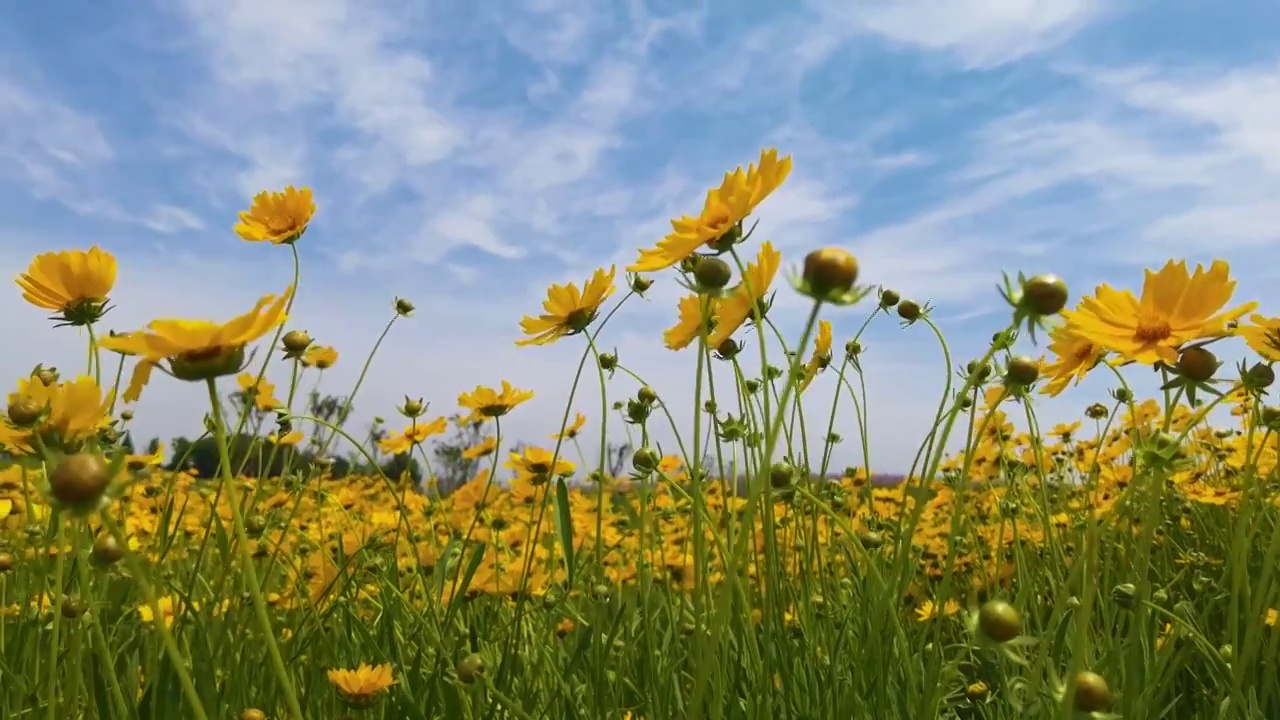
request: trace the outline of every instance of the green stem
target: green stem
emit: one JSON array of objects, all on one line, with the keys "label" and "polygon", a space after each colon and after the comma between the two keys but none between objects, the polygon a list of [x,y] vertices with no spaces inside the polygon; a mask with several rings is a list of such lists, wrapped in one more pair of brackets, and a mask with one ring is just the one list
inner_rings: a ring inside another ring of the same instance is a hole
[{"label": "green stem", "polygon": [[287,703],[294,720],[305,720],[288,671],[285,666],[275,638],[265,601],[254,564],[239,499],[239,492],[231,473],[231,461],[227,443],[226,431],[215,380],[211,378],[207,381],[208,396],[212,407],[215,440],[218,450],[220,461],[219,465],[228,501],[233,517],[233,524],[246,582],[273,669],[284,691]]}]

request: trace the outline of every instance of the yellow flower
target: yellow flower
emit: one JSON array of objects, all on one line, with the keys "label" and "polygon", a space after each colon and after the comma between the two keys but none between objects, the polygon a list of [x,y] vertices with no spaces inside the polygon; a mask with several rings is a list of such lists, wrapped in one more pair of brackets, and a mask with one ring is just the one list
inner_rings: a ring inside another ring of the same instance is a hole
[{"label": "yellow flower", "polygon": [[939,607],[933,600],[925,599],[920,604],[915,610],[915,617],[918,622],[923,622],[944,616],[951,616],[958,612],[960,608],[959,604],[955,600],[949,599]]},{"label": "yellow flower", "polygon": [[459,394],[458,401],[460,406],[472,412],[463,422],[472,422],[484,418],[499,417],[508,413],[515,407],[529,400],[534,396],[534,392],[516,389],[504,379],[500,393],[488,387],[478,386],[470,393]]},{"label": "yellow flower", "polygon": [[[179,613],[183,612],[184,607],[182,603],[169,596],[163,596],[156,599],[161,613],[161,619],[166,627],[170,627]],[[143,603],[136,608],[142,622],[146,624],[152,624],[157,620],[150,603]],[[193,604],[193,610],[197,607]]]},{"label": "yellow flower", "polygon": [[759,308],[763,316],[765,303],[764,299],[779,268],[781,256],[771,243],[766,241],[762,245],[755,263],[748,264],[742,280],[729,296],[720,301],[715,327],[707,343],[712,347],[716,347],[738,330],[748,318],[753,318],[755,310]]},{"label": "yellow flower", "polygon": [[740,236],[742,222],[762,201],[785,181],[791,171],[792,163],[790,156],[779,159],[776,149],[762,150],[758,168],[754,163],[744,172],[740,166],[734,172],[726,174],[720,187],[708,191],[702,212],[696,217],[682,217],[671,221],[673,231],[657,244],[655,248],[641,250],[637,261],[626,269],[632,272],[650,272],[664,269],[680,263],[706,244],[723,238]]},{"label": "yellow flower", "polygon": [[267,437],[267,441],[272,444],[282,446],[295,446],[303,440],[304,436],[302,432],[297,430],[293,430],[286,433],[282,436],[277,433],[270,433]]},{"label": "yellow flower", "polygon": [[496,451],[497,447],[497,439],[493,436],[488,436],[476,445],[465,449],[462,453],[463,460],[476,460],[489,455]]},{"label": "yellow flower", "polygon": [[1267,317],[1260,314],[1252,314],[1249,319],[1251,324],[1239,326],[1236,333],[1245,340],[1249,347],[1264,359],[1270,362],[1280,361],[1280,318]]},{"label": "yellow flower", "polygon": [[107,298],[117,279],[117,263],[113,255],[95,246],[86,251],[76,250],[44,253],[36,256],[25,273],[21,274],[15,279],[23,294],[23,298],[33,305],[59,313],[55,318],[68,325],[86,325],[97,321],[107,310]]},{"label": "yellow flower", "polygon": [[330,368],[337,363],[338,353],[335,348],[328,346],[311,346],[306,350],[301,358],[301,362],[304,367],[316,367],[317,369],[324,370]]},{"label": "yellow flower", "polygon": [[144,330],[101,338],[102,348],[140,357],[125,396],[126,401],[137,399],[153,368],[163,361],[168,361],[172,376],[184,380],[203,380],[239,372],[244,362],[244,347],[286,321],[285,309],[293,291],[292,286],[278,297],[266,296],[260,299],[251,311],[222,324],[205,320],[165,319],[154,320]]},{"label": "yellow flower", "polygon": [[34,447],[32,433],[38,433],[42,442],[47,446],[71,450],[96,437],[101,430],[109,425],[113,392],[104,394],[92,377],[81,377],[71,382],[63,382],[46,385],[37,376],[18,380],[18,390],[7,397],[9,407],[24,403],[40,410],[40,418],[31,428],[13,428],[7,422],[0,422],[0,445],[17,454],[31,453]]},{"label": "yellow flower", "polygon": [[607,273],[602,269],[597,269],[581,290],[573,282],[566,285],[553,284],[548,290],[543,306],[546,313],[536,318],[527,316],[521,320],[521,330],[529,337],[516,341],[516,345],[521,346],[550,344],[563,337],[583,332],[598,315],[600,307],[615,292],[614,279],[617,266],[612,266]]},{"label": "yellow flower", "polygon": [[[715,317],[719,301],[712,297],[693,294],[681,298],[678,305],[679,317],[677,324],[664,332],[664,342],[667,348],[674,351],[682,350],[698,339],[702,332],[710,333],[715,326]],[[703,308],[704,297],[707,304],[705,314]]]},{"label": "yellow flower", "polygon": [[382,452],[390,454],[400,454],[408,452],[431,436],[445,432],[447,428],[447,420],[442,416],[429,423],[421,423],[415,422],[406,427],[401,433],[391,435],[379,441],[379,448]]},{"label": "yellow flower", "polygon": [[367,705],[379,694],[396,684],[390,663],[372,667],[367,664],[362,664],[354,669],[332,669],[327,672],[328,681],[334,685],[346,701],[357,706]]},{"label": "yellow flower", "polygon": [[1041,374],[1049,379],[1041,389],[1041,393],[1056,397],[1073,381],[1077,386],[1086,376],[1105,356],[1106,350],[1077,334],[1072,325],[1060,325],[1053,328],[1050,332],[1049,352],[1056,356],[1053,361],[1044,365]]},{"label": "yellow flower", "polygon": [[1198,264],[1194,274],[1189,274],[1186,261],[1168,262],[1159,272],[1147,270],[1141,299],[1126,291],[1117,291],[1105,284],[1098,287],[1094,297],[1084,297],[1077,310],[1063,312],[1074,334],[1104,349],[1115,352],[1125,360],[1151,365],[1161,360],[1170,365],[1177,362],[1180,347],[1186,343],[1202,339],[1220,337],[1227,333],[1226,325],[1256,308],[1258,303],[1250,302],[1226,312],[1219,312],[1230,300],[1236,284],[1229,278],[1229,266],[1225,261],[1215,260],[1207,271]]},{"label": "yellow flower", "polygon": [[575,413],[575,420],[560,433],[551,435],[551,439],[555,440],[566,439],[572,439],[576,437],[586,423],[587,418],[582,413]]},{"label": "yellow flower", "polygon": [[830,364],[831,358],[832,334],[832,327],[829,321],[821,320],[819,324],[818,333],[813,355],[803,368],[803,373],[801,377],[800,392],[805,392],[818,373],[825,369]]},{"label": "yellow flower", "polygon": [[571,461],[556,456],[551,451],[538,447],[525,447],[519,452],[509,452],[509,459],[504,465],[508,468],[516,470],[518,480],[527,482],[538,483],[547,481],[551,475],[569,476],[573,473],[576,467]]},{"label": "yellow flower", "polygon": [[274,244],[289,244],[299,239],[306,230],[316,210],[311,190],[306,187],[298,189],[291,185],[282,192],[261,192],[256,195],[249,210],[238,214],[240,222],[233,229],[243,240],[255,242],[269,241]]},{"label": "yellow flower", "polygon": [[260,382],[255,374],[248,372],[244,372],[237,376],[237,383],[247,404],[251,404],[259,410],[266,411],[278,408],[282,405],[274,396],[275,385],[263,379]]}]

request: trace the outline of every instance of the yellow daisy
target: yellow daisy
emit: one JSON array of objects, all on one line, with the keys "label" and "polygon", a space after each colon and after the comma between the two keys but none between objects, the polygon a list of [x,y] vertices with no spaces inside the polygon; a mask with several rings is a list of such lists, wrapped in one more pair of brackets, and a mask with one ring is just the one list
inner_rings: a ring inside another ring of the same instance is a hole
[{"label": "yellow daisy", "polygon": [[652,272],[676,265],[693,254],[703,246],[727,236],[732,237],[740,233],[742,221],[753,212],[764,199],[783,184],[791,171],[792,161],[790,155],[779,159],[777,149],[766,149],[761,152],[759,165],[751,164],[745,172],[739,166],[734,172],[726,173],[720,187],[708,191],[702,212],[696,217],[685,216],[671,221],[673,231],[653,248],[640,250],[638,260],[626,269],[632,272]]},{"label": "yellow daisy", "polygon": [[68,325],[86,325],[96,321],[106,312],[108,295],[113,288],[117,277],[117,262],[113,255],[95,246],[86,251],[76,250],[43,253],[35,257],[26,271],[15,279],[25,299],[34,306],[59,313],[55,318]]},{"label": "yellow daisy", "polygon": [[718,346],[740,328],[745,321],[754,317],[754,313],[757,308],[764,309],[764,300],[780,266],[781,255],[769,241],[762,244],[756,263],[748,264],[743,279],[728,297],[722,299],[719,305],[715,328],[707,341],[712,348]]},{"label": "yellow daisy", "polygon": [[238,373],[244,364],[245,347],[287,320],[285,309],[293,291],[292,286],[278,297],[269,295],[260,299],[252,310],[225,323],[204,320],[160,319],[152,321],[144,330],[101,338],[102,348],[140,357],[124,397],[127,402],[137,399],[150,377],[151,371],[162,362],[167,361],[170,373],[178,379],[194,381]]},{"label": "yellow daisy", "polygon": [[1151,365],[1160,360],[1171,365],[1177,362],[1180,348],[1186,343],[1226,335],[1226,325],[1256,308],[1256,301],[1222,312],[1235,290],[1235,282],[1230,279],[1228,263],[1216,259],[1207,271],[1198,264],[1193,275],[1189,273],[1185,261],[1171,261],[1158,271],[1146,271],[1142,296],[1138,299],[1129,291],[1118,291],[1104,284],[1098,287],[1094,296],[1084,298],[1077,309],[1063,312],[1073,333],[1098,347],[1117,353],[1123,360]]},{"label": "yellow daisy", "polygon": [[598,268],[581,290],[573,283],[562,285],[553,284],[548,290],[543,306],[546,313],[536,318],[527,316],[521,320],[521,330],[529,337],[516,341],[516,345],[521,346],[550,344],[563,337],[582,333],[597,317],[601,306],[615,291],[614,280],[616,270],[615,265],[607,271]]},{"label": "yellow daisy", "polygon": [[316,210],[311,190],[306,187],[298,189],[291,185],[282,192],[263,191],[256,195],[249,210],[238,214],[240,222],[234,226],[234,231],[244,240],[254,242],[268,241],[274,244],[286,244],[294,242],[301,237],[306,230]]}]

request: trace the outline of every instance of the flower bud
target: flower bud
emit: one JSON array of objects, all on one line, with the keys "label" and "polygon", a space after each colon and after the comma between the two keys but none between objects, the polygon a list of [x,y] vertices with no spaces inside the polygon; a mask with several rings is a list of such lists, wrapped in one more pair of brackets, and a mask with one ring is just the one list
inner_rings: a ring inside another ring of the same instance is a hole
[{"label": "flower bud", "polygon": [[290,330],[283,336],[282,343],[287,354],[295,356],[306,350],[311,345],[312,340],[306,331],[298,330]]},{"label": "flower bud", "polygon": [[608,371],[612,370],[617,367],[618,360],[617,356],[611,353],[602,353],[598,358],[599,367],[603,370]]},{"label": "flower bud", "polygon": [[1131,583],[1124,583],[1113,588],[1111,592],[1111,598],[1116,604],[1125,609],[1131,609],[1137,604],[1137,590],[1135,585]]},{"label": "flower bud", "polygon": [[736,341],[732,338],[727,338],[719,344],[716,349],[716,353],[721,359],[730,360],[738,354],[740,347]]},{"label": "flower bud", "polygon": [[1249,368],[1246,374],[1246,378],[1249,384],[1258,389],[1264,389],[1270,387],[1275,381],[1276,377],[1274,369],[1269,364],[1261,363],[1257,363]]},{"label": "flower bud", "polygon": [[50,493],[55,501],[70,508],[81,510],[90,510],[95,509],[105,493],[110,483],[110,471],[106,463],[99,454],[88,452],[81,452],[63,459],[48,476]]},{"label": "flower bud", "polygon": [[20,396],[10,401],[7,408],[8,417],[15,427],[26,428],[34,426],[44,414],[45,408],[30,397]]},{"label": "flower bud", "polygon": [[1212,379],[1220,364],[1214,354],[1204,347],[1193,346],[1186,349],[1179,356],[1176,366],[1178,373],[1192,382],[1201,383]]},{"label": "flower bud", "polygon": [[1073,697],[1073,705],[1077,711],[1085,713],[1099,712],[1108,708],[1112,698],[1110,689],[1105,679],[1095,673],[1087,671],[1083,671],[1076,674],[1073,681],[1074,688]]},{"label": "flower bud", "polygon": [[980,608],[978,618],[978,627],[984,636],[998,643],[1005,643],[1015,638],[1021,633],[1022,627],[1020,613],[1006,601],[996,599],[988,601]]},{"label": "flower bud", "polygon": [[883,289],[880,293],[880,306],[886,309],[891,308],[897,305],[901,298],[899,293],[893,290]]},{"label": "flower bud", "polygon": [[483,676],[486,670],[486,665],[482,657],[477,654],[473,653],[468,655],[458,662],[455,668],[458,678],[462,682],[466,684],[471,684]]},{"label": "flower bud", "polygon": [[654,403],[658,400],[658,394],[649,386],[644,384],[637,392],[637,399],[642,402],[650,405]]},{"label": "flower bud", "polygon": [[918,303],[911,300],[900,300],[897,306],[897,312],[900,318],[908,322],[913,322],[919,319],[922,313],[921,308]]},{"label": "flower bud", "polygon": [[91,553],[91,559],[97,566],[108,566],[120,561],[124,556],[124,550],[112,535],[103,533],[96,538]]},{"label": "flower bud", "polygon": [[845,293],[850,290],[857,281],[859,270],[858,264],[854,256],[844,249],[831,247],[813,251],[805,257],[802,277],[817,299],[833,294]]},{"label": "flower bud", "polygon": [[732,278],[732,272],[728,264],[719,258],[705,258],[696,264],[693,274],[699,289],[712,291],[719,290],[727,286]]},{"label": "flower bud", "polygon": [[641,295],[652,287],[653,282],[650,278],[636,274],[630,277],[630,288],[636,293]]},{"label": "flower bud", "polygon": [[1022,386],[1029,386],[1038,379],[1040,371],[1039,363],[1035,359],[1020,355],[1009,360],[1006,370],[1006,378],[1008,382]]},{"label": "flower bud", "polygon": [[632,465],[637,471],[648,473],[659,467],[660,457],[656,450],[646,447],[642,447],[633,452]]},{"label": "flower bud", "polygon": [[861,343],[855,340],[850,340],[845,345],[846,358],[855,359],[859,356],[863,349]]},{"label": "flower bud", "polygon": [[415,311],[415,306],[409,300],[397,297],[394,302],[394,309],[397,314],[404,317],[409,317]]},{"label": "flower bud", "polygon": [[33,375],[46,387],[52,386],[58,382],[59,378],[59,374],[56,368],[47,368],[39,367]]},{"label": "flower bud", "polygon": [[247,708],[240,713],[237,717],[237,720],[266,720],[267,716],[262,710],[255,708]]},{"label": "flower bud", "polygon": [[770,470],[770,483],[773,488],[778,489],[782,489],[788,487],[793,483],[795,476],[795,469],[791,464],[784,462],[778,462],[773,465]]},{"label": "flower bud", "polygon": [[134,419],[135,415],[133,411],[127,409],[122,411],[120,415],[120,419],[125,422],[128,422]]},{"label": "flower bud", "polygon": [[405,395],[405,401],[398,411],[404,416],[409,419],[420,417],[425,411],[425,405],[422,398],[414,400]]},{"label": "flower bud", "polygon": [[1052,274],[1043,274],[1034,276],[1023,283],[1021,305],[1030,313],[1036,316],[1050,316],[1058,314],[1065,306],[1069,297],[1067,285],[1062,279]]}]

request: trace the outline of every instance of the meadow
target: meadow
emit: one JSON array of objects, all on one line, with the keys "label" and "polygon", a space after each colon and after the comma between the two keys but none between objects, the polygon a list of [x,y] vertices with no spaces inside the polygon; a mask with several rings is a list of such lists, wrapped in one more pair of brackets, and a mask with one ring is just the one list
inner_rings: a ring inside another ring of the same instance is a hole
[{"label": "meadow", "polygon": [[[8,396],[0,436],[0,718],[232,719],[750,719],[1280,718],[1280,548],[1279,407],[1267,403],[1280,350],[1280,319],[1236,297],[1228,265],[1158,260],[1136,291],[1102,285],[1078,298],[1053,274],[1003,278],[1008,315],[980,358],[954,358],[927,305],[863,281],[856,258],[841,248],[817,248],[787,269],[773,244],[752,236],[752,220],[791,173],[791,160],[769,149],[709,190],[698,213],[671,220],[671,232],[624,270],[601,268],[583,282],[550,286],[542,310],[521,320],[522,344],[578,343],[584,349],[574,382],[599,384],[604,401],[595,418],[574,414],[570,395],[551,443],[511,445],[502,426],[533,394],[505,382],[460,393],[456,417],[408,397],[397,410],[403,427],[371,438],[301,407],[302,379],[342,361],[377,366],[377,347],[355,361],[290,326],[300,244],[318,212],[308,188],[258,194],[233,230],[295,268],[295,284],[231,320],[158,319],[133,333],[100,330],[116,279],[116,258],[99,248],[41,253],[16,280],[25,301],[87,339],[84,370],[35,367]],[[935,334],[950,371],[936,416],[905,479],[890,486],[870,482],[861,335],[872,322],[917,325]],[[604,325],[626,323],[626,304],[661,281],[687,288],[661,341],[697,372],[691,427],[677,427],[662,391],[594,341]],[[136,399],[182,381],[206,385],[205,437],[187,448],[136,450],[124,443]],[[1099,373],[1112,387],[1072,424],[1041,427],[1036,406]],[[466,429],[477,442],[458,451],[476,472],[457,487],[442,487],[428,449],[452,428]],[[800,293],[813,308],[801,327],[776,327],[768,313],[774,293]],[[620,469],[609,466],[609,433],[624,427],[638,440]],[[844,469],[830,467],[837,433],[867,461]],[[832,311],[866,316],[853,337],[834,338]],[[1155,398],[1137,397],[1128,378],[1153,372],[1163,379]],[[184,458],[200,441],[213,453],[208,476]],[[268,383],[265,368],[281,361],[293,370],[289,388]],[[334,444],[355,449],[354,471],[334,469]],[[423,482],[389,464],[385,457],[418,460]],[[1250,355],[1238,365],[1218,359],[1222,342]],[[835,427],[837,408],[853,405],[859,425]],[[650,437],[659,427],[679,440],[660,453]],[[824,372],[839,378],[826,397],[810,382]],[[713,363],[732,369],[733,384],[710,382]],[[391,322],[416,312],[410,300],[395,299]],[[589,467],[581,447],[600,450]]]}]

